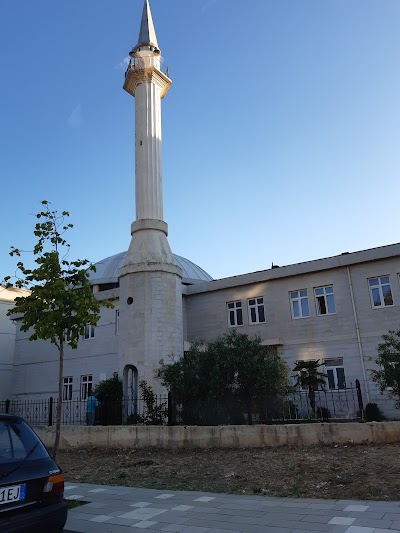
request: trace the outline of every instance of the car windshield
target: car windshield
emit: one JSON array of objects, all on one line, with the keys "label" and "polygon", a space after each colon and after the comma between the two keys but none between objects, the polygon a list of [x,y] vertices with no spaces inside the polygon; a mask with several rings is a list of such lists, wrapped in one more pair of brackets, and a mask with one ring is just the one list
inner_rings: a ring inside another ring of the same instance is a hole
[{"label": "car windshield", "polygon": [[35,434],[26,423],[18,419],[0,420],[0,466],[6,464],[14,463],[22,461],[30,461],[40,459],[49,458],[48,454],[45,448]]}]

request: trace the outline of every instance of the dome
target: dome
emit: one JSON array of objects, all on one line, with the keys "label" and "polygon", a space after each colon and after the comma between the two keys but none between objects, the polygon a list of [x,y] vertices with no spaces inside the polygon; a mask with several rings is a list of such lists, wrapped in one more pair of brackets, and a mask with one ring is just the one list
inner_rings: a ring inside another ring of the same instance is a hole
[{"label": "dome", "polygon": [[[127,252],[123,252],[118,254],[108,257],[94,264],[97,272],[89,271],[89,279],[92,284],[118,283],[118,271],[123,262]],[[211,281],[214,279],[201,268],[186,258],[173,254],[175,264],[181,268],[183,272],[182,284],[193,284],[206,281]]]}]

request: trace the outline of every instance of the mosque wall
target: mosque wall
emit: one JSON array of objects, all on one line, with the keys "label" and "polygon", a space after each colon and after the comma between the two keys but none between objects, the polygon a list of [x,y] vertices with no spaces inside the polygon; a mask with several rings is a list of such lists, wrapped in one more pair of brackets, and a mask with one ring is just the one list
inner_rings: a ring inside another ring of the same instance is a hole
[{"label": "mosque wall", "polygon": [[[87,377],[93,385],[104,379],[112,377],[113,373],[118,371],[118,337],[116,329],[116,309],[110,309],[101,307],[101,317],[96,327],[88,332],[87,339],[83,336],[75,351],[66,342],[64,357],[64,377],[72,378],[72,393],[74,399],[81,396],[82,377]],[[34,341],[29,340],[31,332],[22,332],[18,326],[15,347],[15,353],[12,377],[12,397],[21,399],[28,398],[47,398],[58,395],[58,365],[59,357],[57,348],[49,342],[40,340]],[[9,396],[1,393],[1,400]]]},{"label": "mosque wall", "polygon": [[[350,280],[346,266],[323,271],[305,273],[260,281],[260,273],[254,273],[254,282],[250,283],[252,275],[240,276],[225,281],[225,287],[214,291],[210,283],[208,291],[203,283],[196,294],[196,287],[191,287],[186,299],[187,319],[187,341],[198,339],[210,341],[234,328],[239,332],[260,336],[264,344],[278,346],[279,353],[291,369],[297,360],[320,359],[332,367],[336,384],[343,372],[347,385],[359,379],[364,392],[364,401],[367,402],[366,387],[368,388],[369,400],[377,403],[388,416],[397,418],[398,412],[393,410],[393,402],[381,395],[369,376],[369,371],[375,364],[370,360],[375,354],[382,335],[392,329],[398,329],[400,322],[400,287],[399,283],[400,257],[391,257],[384,259],[350,265]],[[393,304],[373,307],[369,282],[371,278],[389,282],[392,295]],[[300,290],[307,303],[304,317],[294,316],[293,295],[299,303]],[[262,298],[264,320],[252,320],[251,303]],[[322,304],[316,293],[316,289],[323,289],[323,300]],[[360,346],[363,354],[364,372],[360,352]],[[239,284],[245,276],[247,284]],[[328,304],[326,288],[330,291]],[[356,318],[359,330],[359,339],[357,333]],[[240,308],[242,318],[237,317]],[[233,323],[230,314],[233,310]]]}]

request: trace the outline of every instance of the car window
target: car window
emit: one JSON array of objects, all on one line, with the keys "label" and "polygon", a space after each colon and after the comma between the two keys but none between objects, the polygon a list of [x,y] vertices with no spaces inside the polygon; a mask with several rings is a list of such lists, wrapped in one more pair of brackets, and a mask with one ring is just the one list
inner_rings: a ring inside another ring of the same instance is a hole
[{"label": "car window", "polygon": [[4,463],[17,462],[23,460],[27,461],[31,460],[47,458],[48,454],[45,448],[34,433],[27,424],[19,420],[0,420],[0,463]]}]

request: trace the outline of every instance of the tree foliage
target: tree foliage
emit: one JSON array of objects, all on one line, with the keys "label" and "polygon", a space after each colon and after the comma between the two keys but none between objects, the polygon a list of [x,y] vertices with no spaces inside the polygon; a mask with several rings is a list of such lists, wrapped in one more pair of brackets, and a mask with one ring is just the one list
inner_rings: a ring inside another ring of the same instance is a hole
[{"label": "tree foliage", "polygon": [[99,402],[99,408],[98,410],[100,421],[103,425],[110,425],[121,424],[123,416],[123,384],[117,373],[114,373],[111,378],[100,381],[95,387],[93,393]]},{"label": "tree foliage", "polygon": [[[63,235],[74,226],[68,222],[69,213],[64,210],[61,214],[51,209],[48,201],[42,201],[43,210],[36,215],[37,222],[33,232],[37,240],[33,250],[34,261],[35,265],[30,269],[20,259],[17,264],[18,274],[13,282],[16,287],[30,290],[29,296],[16,298],[14,307],[9,310],[9,316],[20,318],[20,331],[29,332],[30,341],[40,339],[49,341],[57,348],[59,357],[58,398],[56,421],[56,437],[52,455],[57,455],[60,434],[63,364],[65,343],[67,339],[71,347],[75,350],[87,324],[96,325],[100,316],[100,307],[91,290],[88,271],[96,269],[86,259],[68,260],[70,246]],[[25,252],[12,246],[10,255],[20,257]],[[8,276],[4,279],[7,287],[11,286],[12,277]]]},{"label": "tree foliage", "polygon": [[100,381],[95,387],[93,393],[96,398],[101,402],[115,402],[123,399],[123,389],[122,380],[119,378],[118,373],[114,373],[112,377],[108,379]]},{"label": "tree foliage", "polygon": [[246,334],[237,333],[235,330],[207,344],[195,341],[182,358],[167,365],[162,360],[156,375],[163,385],[171,391],[174,397],[183,399],[187,412],[197,412],[197,423],[203,423],[211,418],[217,421],[227,417],[232,421],[236,417],[238,422],[246,415],[251,420],[251,413],[256,411],[260,413],[265,411],[261,404],[288,389],[288,370],[284,362],[270,349],[262,345],[259,337],[252,338]]},{"label": "tree foliage", "polygon": [[400,330],[390,330],[388,333],[382,336],[383,342],[378,345],[376,358],[372,358],[373,362],[377,365],[377,369],[370,370],[372,380],[378,384],[381,393],[388,392],[389,396],[395,400],[396,408],[400,409]]},{"label": "tree foliage", "polygon": [[308,397],[313,415],[315,413],[316,407],[315,391],[317,391],[320,387],[323,391],[325,387],[325,380],[327,375],[317,369],[324,365],[318,360],[311,360],[307,361],[297,361],[293,369],[295,373],[294,377],[295,379],[295,385],[308,390]]}]

